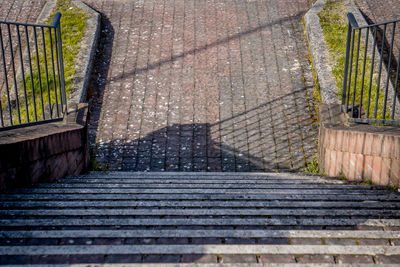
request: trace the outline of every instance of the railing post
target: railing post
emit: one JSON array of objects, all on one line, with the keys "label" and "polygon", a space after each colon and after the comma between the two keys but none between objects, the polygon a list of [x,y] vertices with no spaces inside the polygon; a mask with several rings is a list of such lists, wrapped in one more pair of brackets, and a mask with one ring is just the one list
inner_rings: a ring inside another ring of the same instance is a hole
[{"label": "railing post", "polygon": [[62,101],[61,101],[64,106],[63,108],[65,115],[67,111],[67,102],[65,84],[64,72],[63,57],[62,47],[61,28],[60,21],[61,15],[58,11],[54,16],[53,25],[57,23],[56,27],[57,37],[58,54],[58,58],[60,66],[60,79],[62,95]]},{"label": "railing post", "polygon": [[345,58],[344,75],[343,83],[342,98],[342,105],[344,105],[346,101],[347,84],[348,76],[349,59],[350,49],[351,36],[352,28],[350,21],[349,21],[348,25],[348,29],[346,47],[346,54]]}]

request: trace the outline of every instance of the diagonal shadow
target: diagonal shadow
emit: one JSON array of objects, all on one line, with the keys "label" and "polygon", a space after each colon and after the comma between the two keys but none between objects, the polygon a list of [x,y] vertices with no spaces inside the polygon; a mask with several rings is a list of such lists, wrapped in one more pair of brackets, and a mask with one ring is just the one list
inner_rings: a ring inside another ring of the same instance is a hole
[{"label": "diagonal shadow", "polygon": [[[312,87],[304,87],[264,103],[258,106],[215,123],[174,124],[151,132],[142,138],[131,140],[114,140],[108,143],[98,144],[95,149],[96,161],[104,165],[111,170],[140,171],[278,171],[297,171],[315,155],[315,138],[317,130],[315,119],[311,117],[312,112],[305,112],[307,103],[294,103],[293,98],[301,96]],[[292,103],[283,109],[282,103]],[[287,123],[294,120],[296,123]]]},{"label": "diagonal shadow", "polygon": [[158,62],[153,64],[149,64],[144,68],[139,68],[129,72],[111,78],[111,81],[115,81],[119,80],[123,78],[131,77],[137,74],[140,74],[147,71],[155,69],[163,65],[174,61],[178,59],[183,58],[186,56],[195,54],[203,51],[229,42],[232,40],[237,39],[241,37],[249,35],[271,26],[295,19],[301,19],[306,12],[300,12],[294,16],[290,16],[280,19],[276,20],[272,22],[265,24],[259,26],[239,33],[216,41],[210,44],[201,46],[202,47],[197,48],[175,55],[170,58],[158,61]]},{"label": "diagonal shadow", "polygon": [[89,107],[90,107],[88,130],[89,144],[95,143],[95,139],[97,134],[102,106],[104,98],[104,94],[107,83],[107,76],[109,71],[112,53],[114,36],[114,29],[109,19],[103,14],[101,13],[101,28],[98,47],[95,58],[94,67],[92,71],[89,86],[87,97],[90,103]]}]

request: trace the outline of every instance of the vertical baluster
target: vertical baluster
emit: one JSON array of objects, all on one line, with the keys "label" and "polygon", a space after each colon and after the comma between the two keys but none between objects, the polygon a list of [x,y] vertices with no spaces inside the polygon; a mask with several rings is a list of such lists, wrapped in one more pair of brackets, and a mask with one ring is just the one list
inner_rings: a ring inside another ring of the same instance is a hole
[{"label": "vertical baluster", "polygon": [[64,106],[64,111],[66,114],[67,110],[67,102],[65,85],[64,74],[63,54],[62,47],[62,43],[61,28],[60,23],[59,23],[56,29],[57,35],[58,45],[59,47],[58,48],[60,67],[61,85],[63,102]]},{"label": "vertical baluster", "polygon": [[1,97],[0,98],[0,121],[1,127],[4,127],[3,114],[3,107]]},{"label": "vertical baluster", "polygon": [[368,100],[367,114],[366,117],[369,118],[370,105],[372,86],[373,80],[372,82],[374,70],[375,52],[377,48],[376,47],[377,29],[376,25],[374,28],[374,39],[372,49],[372,53],[371,66],[369,83]]},{"label": "vertical baluster", "polygon": [[386,30],[387,26],[385,23],[384,27],[383,34],[381,42],[380,58],[378,76],[377,86],[376,97],[375,108],[374,117],[376,120],[378,112],[379,93],[381,76],[383,59],[384,43],[386,34]]},{"label": "vertical baluster", "polygon": [[395,35],[396,23],[394,23],[393,26],[392,33],[392,37],[390,47],[389,58],[387,70],[387,76],[385,88],[384,106],[383,111],[383,119],[385,120],[386,115],[387,99],[389,84],[391,70],[392,58],[394,41]]},{"label": "vertical baluster", "polygon": [[[9,40],[9,45],[10,43],[9,49],[10,47],[11,64],[13,75],[14,87],[15,93],[16,103],[18,118],[18,123],[21,124],[20,110],[19,103],[18,91],[17,84],[16,72],[15,68],[14,55],[12,41],[10,25],[8,24],[7,23],[7,28]],[[11,113],[11,110],[10,111]]]},{"label": "vertical baluster", "polygon": [[8,80],[6,63],[5,58],[5,52],[3,40],[3,37],[2,28],[0,24],[0,43],[2,59],[3,68],[5,84],[6,88],[7,100],[9,112],[9,115],[10,125],[13,125],[12,111],[10,99],[9,89],[9,85]]},{"label": "vertical baluster", "polygon": [[[2,91],[1,89],[2,85],[0,88],[0,119],[1,127],[4,127],[3,112],[2,96]],[[4,58],[4,53],[2,53],[1,56],[1,58]],[[1,36],[1,28],[2,24],[0,24],[0,34]],[[0,39],[2,43],[2,37],[0,36]]]},{"label": "vertical baluster", "polygon": [[55,71],[54,56],[53,52],[54,50],[53,45],[52,28],[48,28],[49,32],[50,44],[51,60],[52,66],[53,82],[54,88],[55,101],[57,116],[58,117],[60,116],[59,111],[58,103],[57,86],[57,81]]},{"label": "vertical baluster", "polygon": [[347,88],[348,71],[349,61],[350,44],[351,38],[351,27],[350,20],[348,24],[348,29],[346,45],[346,54],[345,58],[344,75],[343,83],[342,96],[342,104],[343,106],[346,102],[346,98],[349,96],[346,96]]},{"label": "vertical baluster", "polygon": [[[357,49],[356,58],[355,67],[354,84],[353,89],[352,106],[352,116],[354,119],[354,115],[355,99],[357,87],[356,89],[357,80],[358,70],[359,52],[360,46],[361,33],[361,29],[358,29],[358,34]],[[361,114],[361,109],[360,112]]]},{"label": "vertical baluster", "polygon": [[35,44],[36,60],[38,73],[39,85],[40,94],[41,104],[42,116],[43,120],[45,120],[44,103],[43,98],[42,85],[41,74],[40,65],[40,61],[38,49],[37,38],[37,34],[36,27],[33,27],[34,43]]},{"label": "vertical baluster", "polygon": [[44,29],[45,28],[41,27],[42,38],[43,46],[43,54],[45,67],[46,81],[47,88],[48,100],[49,110],[50,118],[53,118],[51,104],[50,94],[49,81],[48,74],[47,57],[45,40]]},{"label": "vertical baluster", "polygon": [[353,60],[354,44],[355,34],[355,30],[352,30],[352,41],[351,45],[350,60],[349,78],[348,85],[347,97],[346,108],[346,112],[348,111],[350,91],[351,85],[351,80],[353,64]]},{"label": "vertical baluster", "polygon": [[[56,58],[57,72],[58,84],[59,88],[60,102],[61,107],[63,107],[63,103],[61,83],[61,78],[60,67],[58,46],[57,33],[55,28],[54,27],[55,41],[55,52]],[[60,111],[63,113],[63,110]]]},{"label": "vertical baluster", "polygon": [[22,49],[22,45],[21,41],[20,34],[19,26],[17,24],[17,34],[19,50],[20,61],[21,69],[22,81],[24,93],[25,105],[25,109],[27,122],[29,122],[30,121],[29,116],[28,100],[26,90],[26,84],[25,79],[24,66]]},{"label": "vertical baluster", "polygon": [[397,89],[399,81],[400,63],[400,50],[399,48],[399,53],[397,59],[397,66],[395,82],[394,87],[394,93],[393,97],[392,112],[391,119],[394,120],[395,118],[395,113],[396,101],[398,97],[397,94]]},{"label": "vertical baluster", "polygon": [[361,118],[361,113],[363,101],[363,91],[365,75],[366,60],[367,56],[368,44],[369,32],[369,28],[367,28],[366,31],[365,47],[364,50],[363,66],[362,75],[361,85],[360,100],[360,107],[359,118]]},{"label": "vertical baluster", "polygon": [[25,35],[27,43],[27,47],[28,61],[30,71],[31,83],[32,98],[33,102],[34,114],[35,121],[37,121],[36,101],[35,90],[34,82],[33,78],[33,72],[31,58],[30,41],[29,43],[28,29],[26,25],[25,27]]}]

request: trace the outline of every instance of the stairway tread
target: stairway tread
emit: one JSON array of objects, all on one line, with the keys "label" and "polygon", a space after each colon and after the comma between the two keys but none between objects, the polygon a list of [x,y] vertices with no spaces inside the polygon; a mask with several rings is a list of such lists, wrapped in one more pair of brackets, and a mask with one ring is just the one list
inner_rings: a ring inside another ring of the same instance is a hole
[{"label": "stairway tread", "polygon": [[400,246],[348,246],[326,245],[61,245],[59,246],[0,246],[0,255],[65,255],[100,254],[169,254],[273,254],[277,255],[282,254],[319,254],[362,255],[400,255]]},{"label": "stairway tread", "polygon": [[323,219],[318,218],[304,219],[296,219],[298,218],[288,219],[284,218],[276,219],[233,218],[213,219],[196,218],[188,219],[161,219],[157,218],[147,219],[73,219],[0,219],[0,226],[83,226],[139,226],[137,225],[145,226],[156,225],[154,226],[173,225],[248,225],[329,225],[344,226],[342,225],[373,226],[400,226],[400,220],[396,219],[346,219],[348,218],[336,219],[331,218]]},{"label": "stairway tread", "polygon": [[199,259],[198,255],[211,255],[207,262],[215,262],[218,257],[229,260],[230,255],[240,260],[246,255],[254,260],[264,256],[281,256],[277,261],[287,258],[295,259],[297,255],[308,255],[310,263],[315,259],[320,267],[326,257],[336,262],[339,257],[348,256],[361,263],[368,257],[368,263],[374,258],[377,263],[381,257],[395,257],[388,262],[395,262],[400,255],[400,193],[377,186],[353,184],[338,179],[297,174],[273,173],[226,173],[135,173],[121,172],[101,173],[96,172],[80,176],[71,176],[53,183],[42,183],[34,186],[14,190],[0,195],[0,260],[11,263],[15,257],[21,261],[29,257],[45,264],[52,260],[83,263],[87,260],[102,264],[111,258],[144,263],[149,255],[154,255],[153,259],[172,259],[177,262],[186,259]]},{"label": "stairway tread", "polygon": [[32,230],[34,231],[18,230],[0,231],[0,236],[11,238],[126,238],[141,237],[139,238],[152,237],[156,238],[165,237],[175,238],[215,237],[226,238],[230,237],[241,238],[314,238],[318,239],[323,238],[348,239],[400,239],[400,231],[385,231],[361,230],[349,231],[343,230],[339,231],[327,230],[243,230],[198,230],[194,229],[188,230],[124,230],[119,230]]}]

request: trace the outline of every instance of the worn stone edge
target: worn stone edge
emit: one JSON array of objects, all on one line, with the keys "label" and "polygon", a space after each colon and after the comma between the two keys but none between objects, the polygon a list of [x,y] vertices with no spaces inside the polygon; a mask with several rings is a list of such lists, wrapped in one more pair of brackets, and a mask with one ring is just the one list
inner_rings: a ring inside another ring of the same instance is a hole
[{"label": "worn stone edge", "polygon": [[[381,266],[390,267],[399,267],[395,264],[361,264],[357,263],[349,264],[337,264],[315,263],[302,264],[300,263],[139,263],[126,263],[122,264],[114,263],[110,263],[108,264],[73,264],[74,267],[86,267],[90,266],[113,267],[139,267],[137,266],[146,267],[225,267],[265,267],[263,266],[270,267],[377,267]],[[69,267],[72,265],[66,264],[46,264],[42,265],[30,264],[30,266],[53,267]],[[14,267],[26,267],[26,265],[8,265]]]},{"label": "worn stone edge", "polygon": [[51,14],[51,13],[55,7],[57,2],[57,0],[46,0],[46,2],[41,12],[36,20],[36,24],[45,24],[47,20]]},{"label": "worn stone edge", "polygon": [[79,0],[73,0],[72,2],[79,8],[88,13],[88,17],[86,23],[86,27],[84,37],[81,44],[81,48],[78,54],[76,62],[76,75],[73,84],[73,90],[70,94],[68,101],[69,106],[75,106],[80,103],[86,102],[86,98],[91,72],[93,67],[96,50],[97,45],[100,31],[100,20],[101,18],[99,13],[84,3]]},{"label": "worn stone edge", "polygon": [[332,104],[339,103],[339,99],[337,95],[338,89],[336,85],[335,79],[332,73],[332,68],[329,62],[329,56],[325,40],[320,23],[318,14],[326,3],[326,0],[317,0],[313,5],[304,17],[306,29],[306,34],[308,41],[309,46],[313,64],[318,82],[319,82],[321,94],[322,101],[323,103]]}]

